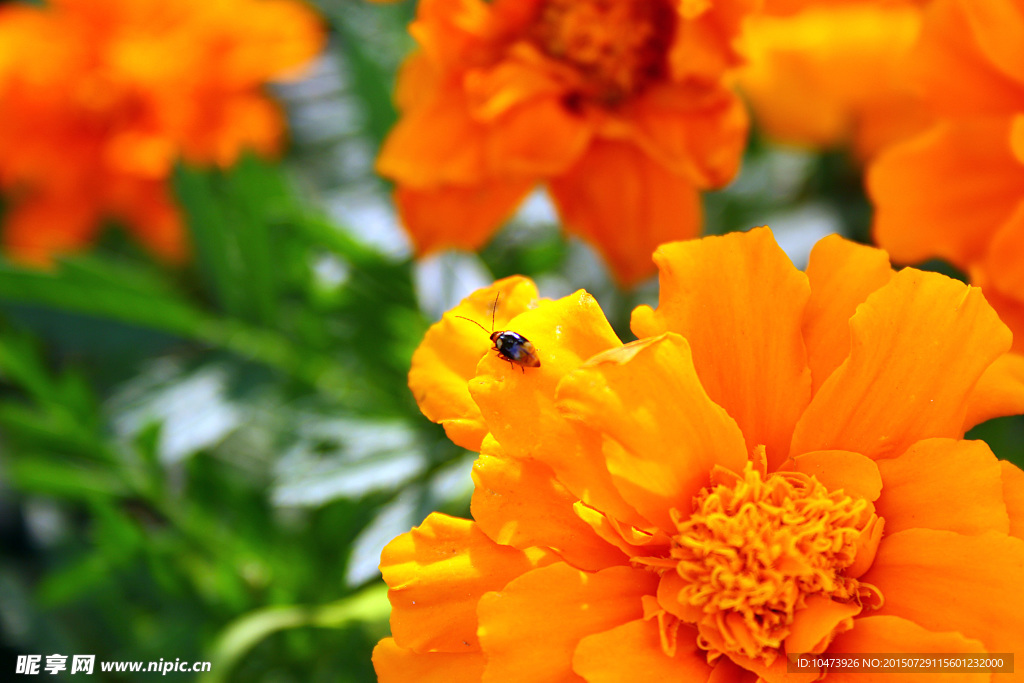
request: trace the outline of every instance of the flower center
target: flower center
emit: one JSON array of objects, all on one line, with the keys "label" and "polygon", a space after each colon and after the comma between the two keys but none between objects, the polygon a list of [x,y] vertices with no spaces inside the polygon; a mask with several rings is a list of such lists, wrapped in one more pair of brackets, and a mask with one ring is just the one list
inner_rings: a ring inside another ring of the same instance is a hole
[{"label": "flower center", "polygon": [[868,536],[879,521],[869,501],[848,496],[841,491],[830,492],[814,478],[797,472],[778,472],[765,478],[749,464],[734,483],[706,488],[695,498],[693,515],[686,519],[679,513],[671,553],[682,581],[678,602],[700,611],[704,649],[762,659],[770,665],[791,630],[795,614],[812,595],[843,603],[861,603],[862,599],[881,600],[875,588],[843,574],[854,563],[866,532]]},{"label": "flower center", "polygon": [[614,106],[630,95],[639,91],[652,81],[664,78],[667,71],[667,54],[673,38],[676,12],[668,0],[544,0],[534,27],[534,40],[547,55],[571,65],[582,77],[582,86],[576,97],[583,97],[604,106]]}]

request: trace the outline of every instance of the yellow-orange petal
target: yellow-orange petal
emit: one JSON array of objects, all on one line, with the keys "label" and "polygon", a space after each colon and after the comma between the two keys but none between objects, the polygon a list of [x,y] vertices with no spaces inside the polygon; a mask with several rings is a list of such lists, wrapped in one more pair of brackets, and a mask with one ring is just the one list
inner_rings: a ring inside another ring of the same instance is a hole
[{"label": "yellow-orange petal", "polygon": [[[945,121],[918,137],[890,148],[878,156],[867,175],[868,189],[875,206],[874,238],[897,262],[912,263],[939,256],[962,268],[983,256],[993,235],[1014,210],[1024,193],[1024,166],[1014,156],[1009,146],[1010,123],[1009,118],[974,118],[967,120]],[[949,178],[960,178],[958,183],[948,183]]]},{"label": "yellow-orange petal", "polygon": [[813,476],[830,491],[843,489],[848,495],[872,501],[877,500],[882,491],[883,484],[878,465],[869,458],[861,454],[847,451],[813,451],[795,456],[783,469],[791,469]]},{"label": "yellow-orange petal", "polygon": [[801,10],[782,17],[778,11],[754,15],[745,27],[742,44],[749,60],[739,73],[739,83],[766,135],[785,143],[821,148],[845,143],[853,133],[861,151],[872,152],[880,143],[896,140],[895,134],[905,129],[915,117],[910,85],[900,66],[918,36],[922,11],[908,3],[851,2],[805,3]]},{"label": "yellow-orange petal", "polygon": [[[760,658],[753,659],[737,653],[732,653],[726,656],[736,665],[757,675],[756,680],[766,683],[812,683],[818,679],[817,672],[787,672],[787,657],[782,653],[769,664]],[[701,634],[710,646],[717,650],[723,650],[726,646],[720,630],[716,627],[707,628],[702,625],[699,628]],[[742,628],[742,618],[737,613],[734,617],[734,623],[736,627]]]},{"label": "yellow-orange petal", "polygon": [[392,606],[391,621],[392,634],[397,644],[416,651],[468,652],[478,650],[477,627],[477,602],[484,593],[502,588],[511,580],[537,567],[550,563],[554,558],[538,548],[525,552],[495,543],[472,521],[432,512],[421,525],[391,541],[383,550],[380,568],[389,589],[388,596]]},{"label": "yellow-orange petal", "polygon": [[[866,616],[855,620],[853,629],[838,636],[828,650],[828,654],[881,653],[957,653],[961,654],[982,653],[986,650],[980,641],[967,638],[955,631],[937,632],[930,631],[909,620],[893,616]],[[864,683],[868,680],[872,683],[958,683],[962,681],[989,681],[990,674],[969,674],[961,672],[895,673],[860,673],[833,671],[828,674],[827,680],[831,683]]]},{"label": "yellow-orange petal", "polygon": [[821,653],[826,649],[835,634],[847,631],[852,625],[852,618],[861,613],[862,607],[854,602],[842,603],[820,595],[812,595],[807,598],[805,607],[795,612],[789,635],[784,640],[785,651],[792,653]]},{"label": "yellow-orange petal", "polygon": [[566,109],[559,95],[541,98],[515,107],[494,121],[486,142],[486,156],[488,167],[501,174],[532,177],[561,174],[579,159],[591,140],[594,125],[585,118]]},{"label": "yellow-orange petal", "polygon": [[472,63],[475,56],[480,54],[481,48],[486,48],[488,39],[492,37],[494,26],[494,16],[491,6],[482,0],[424,0],[418,3],[416,20],[409,25],[409,31],[426,55],[443,71],[458,70],[463,64]]},{"label": "yellow-orange petal", "polygon": [[924,529],[910,529],[885,537],[870,571],[864,575],[862,580],[880,589],[885,601],[878,614],[902,617],[934,632],[955,631],[966,637],[981,641],[988,652],[1021,652],[1024,648],[1024,546],[1024,540],[995,532],[969,536],[947,531]]},{"label": "yellow-orange petal", "polygon": [[[987,285],[984,269],[976,268],[971,270],[971,281],[978,286],[982,287],[987,301],[998,314],[1001,320],[1010,328],[1014,335],[1012,352],[1016,354],[1024,354],[1024,300],[1005,295],[993,287]],[[1019,398],[1015,397],[1004,406],[1011,412],[999,414],[1010,414],[1020,411],[1012,408],[1018,404]],[[1010,379],[1017,376],[1015,371]],[[1013,389],[1015,395],[1017,390]]]},{"label": "yellow-orange petal", "polygon": [[400,185],[421,189],[434,188],[445,185],[473,186],[486,177],[485,146],[486,127],[471,117],[465,95],[456,84],[450,84],[437,92],[427,102],[404,113],[386,139],[376,163],[376,169],[381,175],[393,179]]},{"label": "yellow-orange petal", "polygon": [[733,419],[709,398],[697,376],[686,339],[668,332],[655,338],[643,339],[596,356],[563,379],[558,387],[558,407],[564,416],[583,422],[604,436],[603,449],[606,465],[623,497],[652,524],[663,530],[675,530],[671,509],[690,512],[692,498],[709,483],[710,472],[716,464],[740,473],[748,459],[743,435]]},{"label": "yellow-orange petal", "polygon": [[535,180],[483,180],[478,184],[466,186],[447,186],[425,189],[400,186],[395,189],[394,200],[403,226],[409,235],[418,255],[425,255],[444,248],[460,248],[472,250],[481,247],[488,239],[507,219],[535,185]]},{"label": "yellow-orange petal", "polygon": [[1013,36],[1004,32],[1003,36],[981,35],[972,28],[971,11],[972,1],[940,0],[929,3],[921,38],[913,53],[911,66],[913,77],[934,109],[943,115],[956,117],[1012,113],[1019,109],[1021,85],[995,66],[981,44]]},{"label": "yellow-orange petal", "polygon": [[564,563],[558,563],[528,573],[513,581],[500,591],[486,594],[479,602],[480,643],[488,659],[483,679],[485,683],[501,683],[518,680],[534,683],[565,683],[583,680],[571,671],[573,654],[581,639],[591,634],[600,633],[643,616],[641,597],[655,593],[657,577],[648,571],[626,567],[614,567],[595,573],[582,572]]},{"label": "yellow-orange petal", "polygon": [[967,17],[971,31],[978,46],[995,69],[1003,75],[1015,81],[1024,89],[1024,74],[1021,70],[1021,64],[1024,64],[1024,13],[1019,3],[1014,0],[986,0],[986,2],[960,2]]},{"label": "yellow-orange petal", "polygon": [[548,465],[562,484],[578,498],[622,520],[639,524],[639,515],[622,499],[606,469],[593,464],[600,451],[600,436],[585,433],[558,413],[555,406],[555,389],[562,378],[592,356],[621,344],[594,298],[582,290],[556,301],[544,301],[508,322],[507,328],[522,335],[533,344],[540,367],[523,369],[491,354],[480,362],[476,376],[470,383],[470,392],[481,411],[487,427],[510,457],[534,458]]},{"label": "yellow-orange petal", "polygon": [[379,683],[407,683],[412,680],[418,683],[481,683],[485,662],[485,656],[478,651],[461,653],[437,652],[422,653],[398,646],[393,638],[384,638],[374,649],[372,659]]},{"label": "yellow-orange petal", "polygon": [[[574,511],[581,520],[591,527],[596,534],[608,543],[613,545],[630,558],[648,557],[659,558],[654,561],[661,563],[669,554],[670,538],[664,531],[656,529],[641,529],[618,520],[582,502],[577,502],[574,506]],[[635,559],[634,564],[645,563]]]},{"label": "yellow-orange petal", "polygon": [[592,118],[565,106],[566,86],[551,72],[531,60],[510,58],[499,62],[492,67],[475,69],[468,72],[464,82],[474,118],[487,126],[485,137],[485,160],[490,173],[505,176],[549,176],[564,172],[581,155],[595,130]]},{"label": "yellow-orange petal", "polygon": [[615,278],[624,285],[633,285],[654,272],[651,255],[660,243],[696,237],[699,233],[701,217],[700,198],[691,179],[673,173],[649,157],[632,142],[600,139],[592,142],[588,149],[566,173],[549,181],[550,192],[568,231],[579,236],[597,248],[609,265]]},{"label": "yellow-orange petal", "polygon": [[804,316],[803,331],[812,378],[812,391],[816,393],[822,384],[850,353],[850,334],[849,321],[858,306],[873,292],[889,282],[894,274],[887,253],[881,250],[848,241],[837,235],[831,235],[817,242],[811,251],[806,271],[810,284],[811,293]]},{"label": "yellow-orange petal", "polygon": [[767,228],[688,242],[663,245],[654,255],[659,269],[660,294],[657,311],[642,305],[633,312],[631,328],[638,337],[654,336],[668,330],[687,338],[701,383],[713,401],[724,408],[741,428],[749,451],[760,445],[766,445],[769,469],[774,470],[787,456],[793,427],[810,398],[811,381],[801,329],[805,306],[810,294],[807,276],[794,268]]},{"label": "yellow-orange petal", "polygon": [[727,657],[722,657],[715,663],[713,672],[706,683],[756,683],[758,676],[753,672],[747,670],[734,663]]},{"label": "yellow-orange petal", "polygon": [[823,384],[800,419],[793,434],[792,452],[835,449],[855,451],[873,458],[884,457],[906,450],[916,441],[931,437],[961,437],[969,397],[982,373],[1010,347],[1011,335],[977,289],[941,275],[908,268],[898,273],[891,282],[870,295],[851,319],[851,354]]},{"label": "yellow-orange petal", "polygon": [[418,50],[409,55],[400,66],[395,86],[394,99],[396,108],[400,111],[404,111],[417,107],[426,105],[442,87],[443,75],[436,63],[432,61],[424,51]]},{"label": "yellow-orange petal", "polygon": [[[996,232],[988,248],[988,252],[981,266],[986,271],[986,278],[989,283],[1003,293],[1018,299],[1024,300],[1024,270],[1021,266],[1024,261],[1024,201],[1021,201],[1014,211]],[[1024,88],[1022,88],[1022,103],[1024,103]],[[1024,171],[1024,163],[1020,167]]]},{"label": "yellow-orange petal", "polygon": [[999,461],[1003,486],[1003,497],[1010,521],[1009,530],[1010,535],[1024,539],[1024,472],[1017,466],[1006,461]]},{"label": "yellow-orange petal", "polygon": [[679,14],[674,40],[668,56],[672,79],[678,82],[694,79],[699,82],[717,82],[726,70],[736,66],[741,60],[735,42],[742,23],[760,4],[758,0],[680,0],[676,3]]},{"label": "yellow-orange petal", "polygon": [[876,512],[886,520],[886,532],[890,534],[912,528],[941,529],[970,535],[991,531],[1008,532],[1009,520],[1003,498],[1003,485],[999,463],[985,442],[948,439],[927,439],[916,443],[898,457],[876,461],[885,486],[876,504]]},{"label": "yellow-orange petal", "polygon": [[732,91],[722,86],[710,88],[705,84],[673,84],[652,87],[627,105],[623,115],[633,131],[634,141],[650,156],[677,174],[690,178],[695,185],[702,188],[717,188],[729,182],[737,172],[746,140],[749,120],[742,102]]},{"label": "yellow-orange petal", "polygon": [[639,619],[615,627],[607,631],[587,636],[580,641],[573,658],[573,670],[589,683],[617,683],[636,680],[655,681],[705,681],[711,676],[712,668],[706,661],[706,653],[696,646],[696,633],[687,628],[685,637],[680,637],[674,655],[670,656],[663,652],[658,619],[647,620]]},{"label": "yellow-orange petal", "polygon": [[[1000,357],[984,372],[970,395],[964,425],[964,431],[989,419],[1009,415],[1024,413],[1024,354],[1012,352]],[[987,299],[991,304],[992,293],[983,289]],[[1001,314],[1003,321],[1010,324]],[[1015,346],[1018,341],[1015,334]]]},{"label": "yellow-orange petal", "polygon": [[1024,165],[1024,114],[1018,114],[1013,117],[1011,131],[1011,148],[1016,158]]},{"label": "yellow-orange petal", "polygon": [[[423,414],[432,421],[443,425],[450,439],[458,445],[477,452],[488,429],[479,410],[469,393],[468,382],[476,373],[476,367],[491,345],[486,330],[493,326],[502,330],[513,317],[537,304],[538,292],[533,282],[526,278],[515,276],[497,281],[489,287],[474,292],[429,328],[422,342],[413,354],[409,376],[409,386]],[[458,316],[480,323],[484,330]]]},{"label": "yellow-orange petal", "polygon": [[483,454],[473,466],[475,488],[472,500],[472,514],[481,529],[498,543],[522,549],[538,546],[549,547],[576,568],[593,571],[627,562],[626,555],[594,533],[593,529],[574,513],[573,505],[579,500],[558,482],[550,468],[537,460],[494,456]]}]

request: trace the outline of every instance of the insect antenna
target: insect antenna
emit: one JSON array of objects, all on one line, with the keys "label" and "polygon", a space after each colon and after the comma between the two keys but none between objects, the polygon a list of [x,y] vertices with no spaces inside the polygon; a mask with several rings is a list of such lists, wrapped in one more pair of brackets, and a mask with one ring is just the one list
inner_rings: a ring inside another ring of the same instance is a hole
[{"label": "insect antenna", "polygon": [[478,322],[474,320],[467,317],[461,316],[455,316],[455,317],[471,322],[479,327],[487,333],[490,334],[485,327]]},{"label": "insect antenna", "polygon": [[467,317],[461,316],[456,316],[454,317],[472,322],[489,334],[493,333],[495,322],[495,317],[498,300],[500,296],[500,292],[498,292],[492,307],[492,324],[490,332],[481,324],[477,321]]}]

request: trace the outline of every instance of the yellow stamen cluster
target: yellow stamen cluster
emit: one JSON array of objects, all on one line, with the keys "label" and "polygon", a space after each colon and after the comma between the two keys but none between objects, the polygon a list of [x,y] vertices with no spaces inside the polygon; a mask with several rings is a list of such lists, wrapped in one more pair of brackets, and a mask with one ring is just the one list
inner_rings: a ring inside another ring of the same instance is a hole
[{"label": "yellow stamen cluster", "polygon": [[675,29],[675,11],[671,3],[664,0],[546,0],[542,5],[534,30],[535,40],[542,50],[551,57],[571,64],[582,77],[585,87],[579,95],[604,106],[614,106],[652,81],[664,77],[666,70],[666,57]]},{"label": "yellow stamen cluster", "polygon": [[674,536],[671,554],[683,584],[678,601],[703,613],[702,625],[716,632],[718,646],[704,642],[704,647],[761,659],[770,664],[789,632],[796,611],[805,606],[806,598],[818,595],[842,603],[857,602],[873,589],[843,574],[854,562],[862,532],[871,528],[877,520],[871,502],[828,490],[813,477],[797,472],[779,472],[765,478],[748,463],[746,470],[734,483],[705,488],[695,500],[691,516],[675,513],[678,533]]}]

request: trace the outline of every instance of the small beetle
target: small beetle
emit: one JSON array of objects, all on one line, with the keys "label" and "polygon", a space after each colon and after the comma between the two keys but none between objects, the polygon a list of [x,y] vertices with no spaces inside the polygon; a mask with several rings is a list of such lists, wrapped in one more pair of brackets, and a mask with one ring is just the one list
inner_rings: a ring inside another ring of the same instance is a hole
[{"label": "small beetle", "polygon": [[[533,344],[523,336],[513,331],[494,331],[494,318],[500,295],[500,291],[495,300],[492,310],[492,325],[489,337],[493,344],[493,348],[502,359],[510,363],[510,366],[519,365],[521,370],[525,375],[525,367],[540,367],[541,363],[536,354],[536,350]],[[461,316],[454,316],[473,323],[488,333],[486,328],[475,320]]]}]

